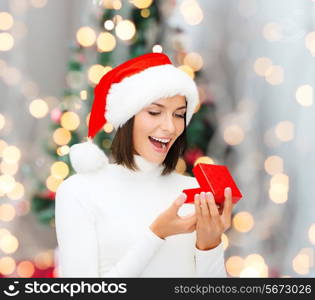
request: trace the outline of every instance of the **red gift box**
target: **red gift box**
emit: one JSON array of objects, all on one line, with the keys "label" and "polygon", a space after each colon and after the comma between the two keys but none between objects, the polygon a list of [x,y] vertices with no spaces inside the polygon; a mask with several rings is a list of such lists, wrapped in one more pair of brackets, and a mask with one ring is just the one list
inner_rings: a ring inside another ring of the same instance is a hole
[{"label": "red gift box", "polygon": [[239,201],[242,197],[241,193],[233,179],[227,167],[223,165],[219,165],[199,163],[192,170],[201,188],[188,189],[182,190],[187,196],[185,203],[194,203],[194,195],[198,193],[205,192],[211,192],[214,196],[216,204],[222,204],[225,199],[224,194],[224,190],[226,187],[230,187],[232,192],[232,202],[235,203]]}]

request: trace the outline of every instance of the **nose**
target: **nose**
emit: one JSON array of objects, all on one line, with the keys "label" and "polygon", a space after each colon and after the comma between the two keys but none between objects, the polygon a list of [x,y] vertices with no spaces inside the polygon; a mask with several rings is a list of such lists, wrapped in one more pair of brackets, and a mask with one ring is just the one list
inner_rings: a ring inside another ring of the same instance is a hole
[{"label": "nose", "polygon": [[170,134],[174,134],[176,130],[176,129],[173,118],[174,117],[167,115],[166,114],[162,121],[160,126],[162,130],[169,133]]}]

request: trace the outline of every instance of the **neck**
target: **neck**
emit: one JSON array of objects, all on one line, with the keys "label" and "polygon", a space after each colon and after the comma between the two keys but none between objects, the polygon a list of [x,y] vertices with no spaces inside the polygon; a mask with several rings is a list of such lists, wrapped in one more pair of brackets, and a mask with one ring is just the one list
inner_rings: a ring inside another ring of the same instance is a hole
[{"label": "neck", "polygon": [[135,154],[134,157],[135,164],[136,164],[139,170],[138,171],[138,172],[145,173],[156,173],[160,175],[164,167],[162,164],[152,162],[147,160],[143,157],[139,155]]}]

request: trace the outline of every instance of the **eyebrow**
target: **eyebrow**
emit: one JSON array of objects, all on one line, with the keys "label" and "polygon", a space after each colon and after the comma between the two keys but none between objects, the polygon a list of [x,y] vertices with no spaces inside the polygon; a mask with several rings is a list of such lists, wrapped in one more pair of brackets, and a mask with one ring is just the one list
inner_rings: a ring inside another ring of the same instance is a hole
[{"label": "eyebrow", "polygon": [[[150,103],[156,105],[160,107],[164,108],[165,106],[161,104],[153,102],[154,103]],[[181,107],[180,107],[175,110],[177,110],[185,108],[187,108],[186,105]]]}]

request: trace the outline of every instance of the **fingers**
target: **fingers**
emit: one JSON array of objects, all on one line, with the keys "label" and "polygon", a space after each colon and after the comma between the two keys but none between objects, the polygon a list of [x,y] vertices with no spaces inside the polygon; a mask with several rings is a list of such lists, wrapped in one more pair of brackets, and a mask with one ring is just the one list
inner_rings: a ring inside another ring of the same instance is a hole
[{"label": "fingers", "polygon": [[201,215],[205,217],[210,217],[209,207],[208,206],[205,192],[201,192],[200,195],[201,211]]},{"label": "fingers", "polygon": [[201,211],[200,202],[200,198],[199,194],[195,194],[194,199],[195,208],[196,216],[198,219],[202,216]]},{"label": "fingers", "polygon": [[199,217],[203,217],[208,218],[213,217],[217,218],[219,215],[219,211],[216,203],[215,202],[213,194],[210,192],[206,192],[208,193],[201,192],[200,195],[198,194],[195,195],[195,209],[197,218]]},{"label": "fingers", "polygon": [[229,188],[225,188],[224,192],[225,198],[223,212],[222,214],[223,218],[230,218],[233,206],[232,199],[232,193],[231,188],[227,187]]},{"label": "fingers", "polygon": [[171,205],[169,209],[170,209],[172,213],[177,213],[179,209],[183,204],[186,200],[187,196],[185,195],[187,194],[181,193]]},{"label": "fingers", "polygon": [[216,205],[214,197],[212,193],[211,192],[207,192],[206,195],[207,202],[208,206],[211,216],[215,218],[219,217],[219,211],[217,205]]}]

